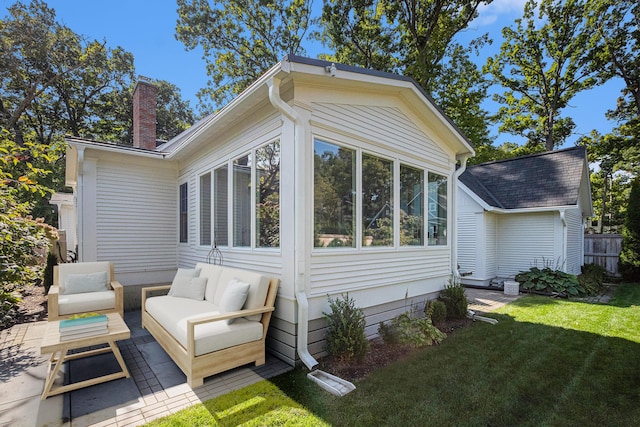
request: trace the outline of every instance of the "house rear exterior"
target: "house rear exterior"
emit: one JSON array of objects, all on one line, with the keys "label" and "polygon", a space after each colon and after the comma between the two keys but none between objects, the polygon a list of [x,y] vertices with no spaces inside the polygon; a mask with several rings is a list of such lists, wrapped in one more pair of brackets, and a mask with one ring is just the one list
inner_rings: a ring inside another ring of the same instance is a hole
[{"label": "house rear exterior", "polygon": [[586,219],[593,214],[587,157],[585,147],[572,148],[468,167],[460,177],[458,197],[458,260],[463,284],[483,286],[488,286],[493,279],[512,278],[521,271],[526,271],[535,266],[540,268],[548,266],[571,274],[579,274],[584,261],[584,226]]},{"label": "house rear exterior", "polygon": [[153,134],[132,148],[68,137],[67,184],[73,187],[77,203],[79,260],[83,261],[106,260],[114,262],[117,279],[125,286],[125,303],[129,308],[139,304],[140,286],[170,282],[178,267],[192,267],[198,262],[212,262],[213,245],[222,253],[224,265],[258,271],[282,279],[269,334],[269,351],[291,364],[323,355],[328,298],[348,293],[367,314],[368,334],[375,335],[379,323],[436,294],[455,272],[455,198],[458,163],[464,165],[474,148],[412,80],[404,77],[289,55],[214,116],[208,116],[169,142],[156,147]]}]

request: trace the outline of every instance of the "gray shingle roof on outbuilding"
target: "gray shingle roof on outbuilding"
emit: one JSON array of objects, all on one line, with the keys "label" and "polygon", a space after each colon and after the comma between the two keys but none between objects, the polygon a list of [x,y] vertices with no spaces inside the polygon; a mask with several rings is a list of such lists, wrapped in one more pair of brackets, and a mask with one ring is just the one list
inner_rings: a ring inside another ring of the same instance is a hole
[{"label": "gray shingle roof on outbuilding", "polygon": [[503,209],[517,209],[577,205],[580,194],[580,186],[586,164],[586,150],[583,146],[571,148],[500,161],[496,161],[468,167],[460,177],[460,181],[486,203],[491,206]]}]

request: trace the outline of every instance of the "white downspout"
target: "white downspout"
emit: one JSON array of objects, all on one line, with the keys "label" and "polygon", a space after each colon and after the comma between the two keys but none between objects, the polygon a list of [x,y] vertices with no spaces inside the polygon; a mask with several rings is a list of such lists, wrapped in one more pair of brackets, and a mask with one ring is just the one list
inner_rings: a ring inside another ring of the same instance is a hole
[{"label": "white downspout", "polygon": [[452,273],[454,277],[454,283],[460,283],[460,274],[458,268],[458,253],[457,230],[457,225],[458,202],[457,204],[458,182],[459,177],[466,169],[466,165],[467,161],[470,156],[470,153],[466,153],[461,155],[459,159],[461,163],[459,168],[455,170],[452,176],[452,199],[454,208],[452,214],[454,225],[451,229],[453,231],[450,235],[451,241],[451,253]]},{"label": "white downspout", "polygon": [[563,267],[560,269],[564,272],[567,272],[568,267],[567,262],[567,248],[568,228],[566,220],[566,211],[563,209],[559,211],[560,213],[560,217],[562,224],[563,228],[562,239],[562,263]]},{"label": "white downspout", "polygon": [[[308,347],[308,302],[305,289],[305,261],[295,260],[295,293],[298,306],[297,330],[297,351],[301,360],[310,371],[319,364],[309,352]],[[304,136],[304,124],[295,110],[281,99],[279,88],[281,82],[280,78],[272,77],[266,83],[269,90],[269,99],[272,105],[281,113],[294,123],[294,146],[296,163],[305,159],[298,159],[298,153],[305,143]],[[295,254],[305,254],[305,248],[300,247],[303,243],[304,227],[297,215],[304,210],[304,188],[295,188],[305,181],[302,176],[296,176],[294,184],[295,204],[294,229],[296,234],[295,241]],[[302,170],[297,167],[296,171]]]},{"label": "white downspout", "polygon": [[77,158],[77,180],[76,203],[77,210],[76,227],[76,236],[78,248],[78,252],[76,255],[78,263],[84,259],[83,254],[83,244],[84,240],[83,231],[84,218],[83,211],[83,194],[84,188],[83,184],[84,166],[84,147],[75,147],[78,151]]}]

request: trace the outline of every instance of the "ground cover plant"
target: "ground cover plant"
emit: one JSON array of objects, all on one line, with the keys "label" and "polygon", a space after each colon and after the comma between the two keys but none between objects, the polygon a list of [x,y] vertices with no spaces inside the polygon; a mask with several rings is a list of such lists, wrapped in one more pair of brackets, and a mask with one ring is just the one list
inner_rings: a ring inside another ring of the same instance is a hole
[{"label": "ground cover plant", "polygon": [[[437,425],[600,426],[605,425],[628,426],[640,425],[640,409],[637,389],[640,379],[640,285],[623,284],[619,286],[611,303],[607,305],[555,299],[541,296],[526,296],[489,315],[499,320],[497,325],[478,322],[457,331],[437,346],[422,348],[356,382],[357,389],[344,397],[332,396],[307,379],[305,370],[299,369],[242,390],[220,399],[236,399],[238,406],[230,406],[215,399],[158,421],[152,425],[259,425],[268,425],[277,418],[267,418],[278,414],[279,425],[325,425],[384,426]],[[221,417],[216,405],[237,412],[234,419]]]}]

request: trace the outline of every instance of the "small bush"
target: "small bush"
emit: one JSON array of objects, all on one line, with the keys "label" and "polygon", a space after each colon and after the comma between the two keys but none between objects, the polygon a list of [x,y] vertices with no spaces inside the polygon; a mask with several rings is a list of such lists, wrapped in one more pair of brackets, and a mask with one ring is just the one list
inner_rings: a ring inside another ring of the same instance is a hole
[{"label": "small bush", "polygon": [[50,288],[53,284],[54,274],[54,266],[58,264],[57,258],[55,254],[48,252],[46,266],[44,270],[43,284],[45,292],[45,294],[48,294]]},{"label": "small bush", "polygon": [[601,293],[602,291],[604,280],[606,273],[606,269],[598,264],[586,264],[581,267],[581,273],[578,277],[578,281],[589,295],[596,295]]},{"label": "small bush", "polygon": [[405,345],[416,348],[438,344],[446,338],[446,334],[442,332],[434,326],[429,318],[413,318],[408,311],[392,319],[392,323],[397,332],[399,343]]},{"label": "small bush", "polygon": [[397,345],[399,342],[399,334],[396,325],[392,322],[389,323],[379,322],[378,333],[383,340],[385,344],[393,346]]},{"label": "small bush", "polygon": [[425,306],[425,315],[430,318],[433,324],[438,324],[446,320],[447,314],[447,308],[444,302],[438,299],[434,299],[427,302]]},{"label": "small bush", "polygon": [[456,319],[462,319],[466,317],[468,312],[468,301],[466,297],[464,287],[458,283],[451,283],[450,281],[440,293],[439,299],[445,304],[446,308],[447,318]]},{"label": "small bush", "polygon": [[515,276],[516,281],[520,282],[520,287],[525,290],[532,290],[544,292],[554,293],[567,296],[575,296],[586,293],[585,288],[581,285],[576,276],[546,267],[542,269],[533,266],[528,272],[523,272]]},{"label": "small bush", "polygon": [[327,350],[330,355],[339,359],[348,360],[362,360],[366,354],[369,348],[369,343],[365,334],[365,328],[366,324],[364,314],[362,309],[355,307],[355,301],[346,295],[341,298],[333,299],[329,298],[329,304],[331,309],[331,313],[323,313],[328,322],[327,346]]},{"label": "small bush", "polygon": [[11,292],[0,289],[0,329],[6,328],[12,325],[17,314],[18,304],[21,300]]}]

